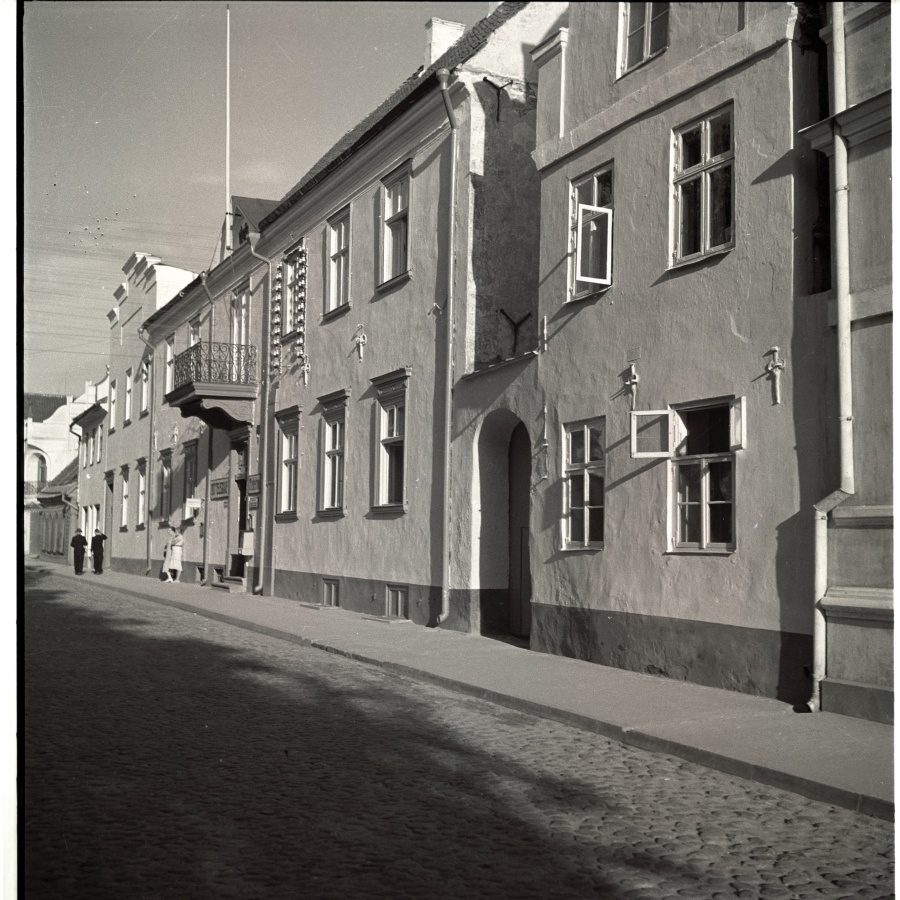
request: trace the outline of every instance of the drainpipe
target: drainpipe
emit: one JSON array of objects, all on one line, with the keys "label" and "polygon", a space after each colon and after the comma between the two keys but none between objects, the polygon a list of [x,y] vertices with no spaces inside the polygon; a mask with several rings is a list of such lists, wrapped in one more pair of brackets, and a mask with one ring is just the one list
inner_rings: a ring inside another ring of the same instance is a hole
[{"label": "drainpipe", "polygon": [[262,595],[266,555],[265,550],[265,541],[269,539],[266,516],[268,512],[267,494],[268,462],[270,437],[269,430],[269,388],[270,378],[268,373],[262,378],[268,358],[267,324],[270,319],[270,308],[272,284],[272,260],[263,256],[256,251],[249,239],[248,244],[251,255],[267,265],[267,280],[264,300],[261,336],[260,372],[263,392],[262,401],[262,427],[259,454],[261,460],[259,509],[257,519],[257,532],[260,538],[255,548],[259,564],[255,586],[251,592],[255,595]]},{"label": "drainpipe", "polygon": [[451,161],[448,221],[448,242],[447,300],[444,308],[446,327],[446,362],[444,400],[444,422],[442,447],[443,455],[443,517],[441,539],[441,610],[436,623],[438,627],[448,619],[450,610],[450,539],[451,517],[451,442],[453,386],[454,318],[455,243],[456,205],[456,188],[458,159],[458,127],[448,90],[449,71],[442,67],[436,73],[451,131]]},{"label": "drainpipe", "polygon": [[[150,379],[149,392],[150,402],[147,466],[149,470],[153,457],[153,445],[155,401],[154,387],[156,378],[155,365],[150,365]],[[151,479],[147,491],[147,507],[145,511],[146,520],[146,566],[145,575],[149,575],[152,569],[152,530],[149,523],[149,512],[152,507],[152,499],[151,492],[153,479]],[[150,352],[149,360],[152,364],[154,357],[154,347],[144,336],[144,325],[138,327],[137,335]],[[144,474],[146,478],[149,471]]]},{"label": "drainpipe", "polygon": [[[821,683],[826,675],[826,621],[822,603],[828,588],[828,515],[856,491],[853,455],[853,425],[851,304],[849,274],[849,222],[847,142],[836,122],[834,128],[835,257],[836,281],[840,447],[840,487],[814,506],[815,526],[814,539],[815,580],[813,652],[813,694],[807,705],[811,711],[821,710]],[[834,99],[834,117],[847,107],[844,14],[844,3],[832,3],[832,95]]]},{"label": "drainpipe", "polygon": [[[210,424],[208,430],[207,465],[205,495],[204,520],[203,555],[202,563],[204,576],[200,583],[203,587],[212,583],[209,562],[209,542],[211,507],[211,481],[213,457],[213,441],[215,429]],[[212,345],[214,330],[214,299],[207,285],[208,273],[202,271],[200,275],[202,285],[209,300],[209,344]]]}]

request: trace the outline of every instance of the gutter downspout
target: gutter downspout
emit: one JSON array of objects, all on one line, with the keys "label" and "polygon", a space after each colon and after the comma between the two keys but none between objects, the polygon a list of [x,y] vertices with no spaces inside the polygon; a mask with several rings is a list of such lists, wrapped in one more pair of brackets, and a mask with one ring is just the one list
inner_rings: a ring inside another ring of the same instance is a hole
[{"label": "gutter downspout", "polygon": [[[268,372],[262,380],[263,393],[262,404],[262,412],[263,418],[259,454],[261,461],[260,484],[260,500],[257,529],[260,538],[256,547],[259,562],[256,583],[252,591],[253,596],[262,594],[266,559],[265,542],[269,537],[267,525],[267,514],[268,510],[267,495],[268,462],[270,437],[269,432],[269,393],[270,376]],[[264,296],[261,335],[263,351],[260,355],[260,370],[261,376],[268,359],[268,331],[267,324],[270,319],[270,308],[272,285],[272,261],[258,253],[253,246],[252,242],[248,240],[248,245],[252,256],[267,264],[267,282]]]},{"label": "gutter downspout", "polygon": [[[154,390],[156,375],[154,360],[155,356],[155,347],[143,336],[144,326],[140,325],[137,332],[138,336],[150,352],[149,358],[150,364],[150,378],[149,393],[150,399],[148,449],[147,462],[149,468],[153,458],[154,415],[156,406]],[[152,500],[151,491],[148,489],[146,541],[146,565],[145,576],[150,574],[152,570],[152,530],[149,526],[149,512],[152,508]],[[152,482],[149,487],[152,489]]]},{"label": "gutter downspout", "polygon": [[[211,481],[213,457],[213,444],[214,428],[210,425],[208,429],[207,451],[207,465],[205,494],[203,552],[203,578],[199,584],[206,586],[212,583],[209,562],[209,543],[211,504]],[[207,285],[208,273],[202,271],[200,275],[202,285],[209,299],[209,342],[212,346],[214,322],[214,299]]]},{"label": "gutter downspout", "polygon": [[443,515],[441,539],[441,610],[435,623],[438,627],[448,619],[450,610],[450,539],[451,517],[451,443],[454,360],[454,296],[455,262],[456,190],[458,162],[458,127],[448,90],[449,71],[442,67],[436,73],[451,131],[451,160],[448,226],[448,253],[447,298],[445,308],[446,334],[446,365],[444,399],[444,423],[442,447],[443,455]]},{"label": "gutter downspout", "polygon": [[[840,487],[814,505],[815,526],[814,537],[815,583],[813,651],[813,693],[807,705],[811,711],[821,710],[821,684],[826,676],[826,621],[822,603],[828,588],[828,518],[831,511],[855,493],[853,421],[851,305],[849,271],[849,215],[847,141],[835,123],[834,138],[835,256],[837,316],[839,414],[840,428]],[[832,63],[832,95],[834,99],[833,116],[843,112],[847,107],[844,14],[844,2],[834,2],[832,6]]]}]

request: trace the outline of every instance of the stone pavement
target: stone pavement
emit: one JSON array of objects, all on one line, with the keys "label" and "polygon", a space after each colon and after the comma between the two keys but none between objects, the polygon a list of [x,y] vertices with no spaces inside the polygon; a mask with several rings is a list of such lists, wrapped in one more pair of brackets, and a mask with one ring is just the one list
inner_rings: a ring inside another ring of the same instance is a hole
[{"label": "stone pavement", "polygon": [[[165,584],[152,578],[109,572],[78,578],[86,589],[93,580],[107,589],[181,609],[267,635],[329,651],[524,712],[572,725],[639,748],[662,752],[727,773],[893,822],[893,726],[827,713],[799,714],[777,701],[526,650],[488,638],[440,629],[426,628],[280,598],[228,593],[191,584]],[[28,564],[77,579],[70,568],[37,560]]]}]

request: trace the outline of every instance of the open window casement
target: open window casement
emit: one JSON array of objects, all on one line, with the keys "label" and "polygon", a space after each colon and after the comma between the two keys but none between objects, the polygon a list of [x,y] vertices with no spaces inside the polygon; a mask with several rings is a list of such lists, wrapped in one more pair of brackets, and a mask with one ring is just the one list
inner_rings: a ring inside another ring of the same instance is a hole
[{"label": "open window casement", "polygon": [[676,424],[677,416],[672,409],[666,410],[644,410],[631,412],[631,458],[672,458],[676,444]]},{"label": "open window casement", "polygon": [[577,207],[576,270],[576,281],[604,285],[611,285],[612,249],[612,209],[588,205],[579,203]]},{"label": "open window casement", "polygon": [[[671,458],[685,455],[687,451],[688,428],[682,413],[687,414],[693,409],[700,409],[704,407],[688,407],[682,409],[631,411],[631,458]],[[747,445],[746,397],[737,397],[715,405],[721,409],[727,404],[729,412],[728,452],[745,449]],[[725,447],[721,446],[713,452],[723,452]]]}]

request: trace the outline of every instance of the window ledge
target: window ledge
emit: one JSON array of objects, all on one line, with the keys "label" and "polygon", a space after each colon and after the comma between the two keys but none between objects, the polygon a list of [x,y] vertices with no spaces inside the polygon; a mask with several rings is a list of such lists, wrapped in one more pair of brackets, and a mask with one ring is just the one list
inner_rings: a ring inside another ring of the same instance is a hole
[{"label": "window ledge", "polygon": [[146,525],[143,523],[139,523],[138,525],[137,523],[135,530],[138,531],[142,531],[146,529]]},{"label": "window ledge", "polygon": [[684,268],[703,261],[730,253],[735,249],[735,243],[683,259],[675,260],[669,264],[667,271]]},{"label": "window ledge", "polygon": [[605,549],[605,544],[601,543],[599,544],[594,544],[586,546],[564,546],[560,548],[560,552],[565,553],[580,553],[601,551]]},{"label": "window ledge", "polygon": [[407,513],[407,503],[397,504],[371,506],[370,511],[372,515],[385,517],[401,515]]},{"label": "window ledge", "polygon": [[352,306],[352,302],[348,302],[336,308],[323,313],[321,321],[324,323],[340,317],[348,312]]},{"label": "window ledge", "polygon": [[723,548],[696,549],[686,548],[676,548],[674,549],[665,551],[664,555],[673,556],[713,556],[726,557],[736,553],[736,548],[729,549]]},{"label": "window ledge", "polygon": [[287,511],[285,512],[280,512],[275,514],[274,518],[276,522],[290,522],[298,520],[298,515],[296,511]]},{"label": "window ledge", "polygon": [[142,418],[147,417],[149,414],[149,409],[145,409],[140,412],[140,416],[138,417]]},{"label": "window ledge", "polygon": [[115,427],[110,427],[108,430],[107,434],[110,435],[115,433],[116,431]]},{"label": "window ledge", "polygon": [[666,52],[668,46],[666,46],[642,59],[642,60],[629,68],[625,69],[617,76],[616,81],[618,81],[632,73],[643,67]]},{"label": "window ledge", "polygon": [[337,508],[326,508],[317,510],[317,517],[325,519],[335,519],[340,518],[346,515],[346,507],[339,507]]},{"label": "window ledge", "polygon": [[131,420],[130,418],[126,418],[123,423],[123,427],[125,427],[131,424]]},{"label": "window ledge", "polygon": [[376,286],[375,289],[376,293],[384,293],[410,280],[411,280],[411,270],[407,270]]},{"label": "window ledge", "polygon": [[119,532],[121,533],[126,532],[128,531],[128,527],[127,525],[123,525],[119,527]]},{"label": "window ledge", "polygon": [[614,285],[600,285],[597,289],[570,295],[565,302],[565,305],[575,304],[586,301],[599,298],[611,289]]}]

